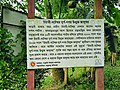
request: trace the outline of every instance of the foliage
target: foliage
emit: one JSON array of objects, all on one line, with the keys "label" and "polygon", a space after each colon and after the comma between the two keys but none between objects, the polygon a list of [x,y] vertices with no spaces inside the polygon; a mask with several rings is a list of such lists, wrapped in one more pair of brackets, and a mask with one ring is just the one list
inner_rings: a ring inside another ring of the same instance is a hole
[{"label": "foliage", "polygon": [[[105,90],[119,90],[120,86],[120,60],[117,60],[117,66],[113,67],[112,68],[110,62],[105,63],[104,75],[105,85]],[[83,77],[83,75],[76,76],[78,77],[77,79],[75,75],[76,73],[80,74],[80,72],[82,72],[81,68],[75,68],[75,71],[74,72],[71,72],[72,68],[69,69],[69,73],[71,76],[71,73],[73,73],[72,79],[76,79],[71,81],[71,77],[69,76],[68,78],[69,82],[68,86],[67,84],[65,88],[59,89],[62,90],[95,90],[94,84],[95,85],[94,81],[90,80],[87,79],[87,77]],[[48,89],[44,89],[47,87],[49,87],[47,86],[54,84],[52,83],[52,79],[49,75],[49,77],[46,77],[43,83],[43,86],[41,90],[46,90]]]},{"label": "foliage", "polygon": [[[119,24],[120,20],[120,10],[116,7],[119,7],[118,2],[113,0],[103,0],[103,14],[105,21],[105,23],[106,21],[108,25],[105,25],[106,42],[105,53],[110,51],[109,55],[105,54],[106,55],[105,57],[106,59],[110,57],[112,56],[109,56],[111,52],[117,52],[119,55],[120,49],[119,47],[120,45],[119,39],[120,41],[119,37],[120,39],[120,22]],[[108,55],[109,57],[107,57]]]},{"label": "foliage", "polygon": [[[0,75],[0,81],[1,85],[0,88],[2,88],[9,82],[6,80],[6,76],[7,75],[8,76],[10,72],[9,71],[12,66],[13,63],[11,62],[12,58],[11,58],[13,50],[12,51],[11,44],[14,42],[10,39],[8,38],[12,37],[12,34],[10,33],[5,29],[0,28],[0,73],[1,77]],[[6,83],[5,80],[7,81]]]},{"label": "foliage", "polygon": [[[4,29],[1,28],[0,31],[0,49],[1,47],[0,56],[0,82],[1,86],[0,84],[0,89],[13,89],[17,90],[20,89],[24,89],[26,88],[27,80],[27,69],[26,67],[27,63],[25,62],[27,62],[26,55],[26,32],[25,28],[22,29],[20,33],[20,34],[17,35],[16,40],[17,41],[14,41],[11,39],[12,35],[8,30]],[[35,73],[36,73],[35,76],[36,87],[40,87],[41,82],[40,81],[43,77],[43,73],[47,72],[46,71],[45,69],[43,70],[36,70]],[[21,45],[22,49],[21,52],[19,52],[16,56],[12,53],[14,52],[12,47],[15,46],[14,43],[14,42],[18,41],[18,39],[20,40],[21,38]]]},{"label": "foliage", "polygon": [[[69,3],[72,1],[66,0],[51,0],[52,7],[53,17],[54,18],[60,18],[58,17],[62,18],[66,19],[64,18],[69,19],[78,19],[83,18],[81,19],[86,18],[88,18],[88,15],[90,19],[90,17],[94,16],[93,15],[93,11],[92,13],[93,9],[93,0],[89,0],[89,2],[84,2],[86,3],[80,2],[74,2],[76,3],[76,7],[72,8],[69,8]],[[89,15],[88,14],[89,12]]]},{"label": "foliage", "polygon": [[[35,4],[36,14],[35,12],[36,16],[41,17],[45,17],[45,3],[44,5],[43,0],[35,0]],[[46,1],[47,0],[45,0],[45,1]]]},{"label": "foliage", "polygon": [[25,13],[27,13],[28,2],[27,4],[27,1],[29,0],[21,0],[21,2],[20,2],[17,0],[1,0],[0,4],[3,6],[7,6],[7,7],[16,9],[17,10],[21,11]]},{"label": "foliage", "polygon": [[104,49],[105,61],[105,62],[109,62],[111,58],[111,53],[109,49],[109,45],[106,45],[105,49]]},{"label": "foliage", "polygon": [[111,68],[110,63],[106,63],[105,70],[105,90],[119,90],[120,86],[120,60],[117,61],[117,66],[116,67],[112,67]]},{"label": "foliage", "polygon": [[0,49],[1,47],[0,56],[0,76],[1,74],[0,81],[1,85],[0,86],[1,89],[10,89],[19,88],[23,89],[26,84],[26,72],[25,63],[24,65],[23,61],[24,59],[25,61],[24,56],[23,54],[25,53],[22,53],[17,56],[14,56],[13,52],[14,52],[12,48],[14,45],[14,41],[11,39],[12,35],[7,29],[4,29],[0,28]]},{"label": "foliage", "polygon": [[116,25],[118,27],[120,26],[120,22],[119,24],[120,20],[120,10],[119,9],[114,6],[116,6],[116,2],[115,2],[111,0],[103,0],[103,10],[104,10],[103,14],[105,18],[108,22],[109,23]]}]

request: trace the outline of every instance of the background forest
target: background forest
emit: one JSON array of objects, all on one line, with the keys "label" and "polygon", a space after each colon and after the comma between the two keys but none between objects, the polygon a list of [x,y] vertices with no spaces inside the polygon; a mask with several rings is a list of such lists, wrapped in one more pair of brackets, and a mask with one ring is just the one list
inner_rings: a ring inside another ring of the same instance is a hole
[{"label": "background forest", "polygon": [[[13,35],[7,29],[0,27],[0,90],[26,90],[27,82],[27,68],[26,62],[27,64],[26,55],[26,32],[25,23],[24,21],[22,22],[23,26],[21,32],[17,36],[15,40],[12,39]],[[117,1],[119,0],[103,0],[103,16],[105,28],[105,50],[104,48],[105,57],[104,78],[105,90],[120,90],[120,2]],[[68,68],[68,78],[67,76],[68,82],[64,82],[64,71],[66,70],[60,69],[43,69],[35,70],[35,89],[38,90],[47,90],[51,89],[68,90],[94,90],[95,84],[95,72],[94,68]],[[35,16],[40,17],[38,18],[61,19],[90,19],[94,18],[94,0],[35,0]],[[11,8],[16,10],[21,11],[27,14],[28,10],[28,0],[1,0],[0,3],[0,7],[3,6]],[[14,51],[13,47],[16,47],[15,44],[18,40],[19,39],[21,40],[21,44],[22,50],[16,55],[14,55]],[[0,22],[2,25],[2,17],[0,17]]]}]

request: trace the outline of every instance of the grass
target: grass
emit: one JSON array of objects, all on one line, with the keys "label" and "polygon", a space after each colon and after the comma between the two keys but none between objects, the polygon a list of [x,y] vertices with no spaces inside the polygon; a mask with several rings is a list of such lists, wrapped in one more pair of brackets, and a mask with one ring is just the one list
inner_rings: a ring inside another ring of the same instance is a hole
[{"label": "grass", "polygon": [[120,90],[120,60],[118,60],[116,64],[117,64],[117,65],[113,67],[109,65],[111,64],[110,63],[106,63],[105,68],[104,72],[105,70],[104,75],[105,73],[105,90]]}]

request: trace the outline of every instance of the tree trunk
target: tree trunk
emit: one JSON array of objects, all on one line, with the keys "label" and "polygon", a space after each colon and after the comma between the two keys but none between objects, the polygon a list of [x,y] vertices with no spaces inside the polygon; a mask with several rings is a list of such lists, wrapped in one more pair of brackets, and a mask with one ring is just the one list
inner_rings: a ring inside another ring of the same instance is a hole
[{"label": "tree trunk", "polygon": [[52,68],[52,74],[54,81],[60,82],[58,81],[62,82],[64,79],[64,73],[63,68],[59,68],[58,70],[58,68],[54,68],[53,70]]}]

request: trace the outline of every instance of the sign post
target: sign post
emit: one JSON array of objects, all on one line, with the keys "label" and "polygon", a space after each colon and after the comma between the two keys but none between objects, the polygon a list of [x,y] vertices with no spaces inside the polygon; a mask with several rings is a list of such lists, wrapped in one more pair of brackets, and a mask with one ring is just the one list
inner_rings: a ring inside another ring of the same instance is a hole
[{"label": "sign post", "polygon": [[[30,69],[27,71],[27,90],[34,90],[34,70]],[[28,19],[34,19],[35,15],[34,17],[35,10],[34,5],[34,0],[28,0]]]},{"label": "sign post", "polygon": [[[95,86],[95,90],[104,90],[104,67],[97,67],[95,73],[95,84],[96,82]],[[102,0],[94,0],[94,18],[97,19],[101,19],[102,17]]]}]

